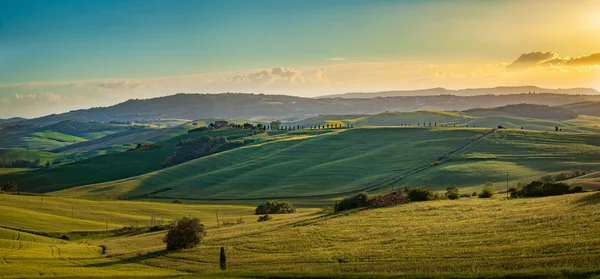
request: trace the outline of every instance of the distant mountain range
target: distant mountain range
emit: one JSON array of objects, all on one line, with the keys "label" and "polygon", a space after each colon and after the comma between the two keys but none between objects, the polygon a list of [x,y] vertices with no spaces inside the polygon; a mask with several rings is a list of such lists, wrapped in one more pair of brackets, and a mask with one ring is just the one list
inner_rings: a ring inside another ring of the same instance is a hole
[{"label": "distant mountain range", "polygon": [[[103,122],[114,121],[149,121],[168,118],[187,119],[192,120],[210,118],[239,118],[259,121],[277,119],[288,121],[294,121],[320,115],[337,114],[374,114],[382,112],[405,112],[423,110],[461,111],[476,108],[489,108],[524,103],[554,106],[593,101],[600,101],[600,95],[590,95],[599,93],[592,89],[558,89],[561,93],[537,93],[544,90],[537,87],[518,87],[519,89],[536,93],[505,94],[492,94],[496,92],[511,92],[518,89],[499,87],[491,91],[484,89],[469,89],[459,90],[461,95],[471,91],[472,96],[439,95],[376,97],[378,93],[355,93],[359,94],[368,94],[374,98],[310,98],[282,95],[248,94],[242,93],[206,94],[177,94],[158,98],[130,100],[113,106],[79,110],[27,120],[15,118],[8,121],[4,120],[0,121],[0,128],[17,129],[22,126],[41,127],[66,120]],[[438,89],[430,89],[422,92],[433,92]],[[455,91],[445,90],[446,93]],[[397,91],[401,92],[411,92],[415,91]]]},{"label": "distant mountain range", "polygon": [[481,95],[486,95],[490,94],[495,95],[520,94],[525,93],[544,93],[567,94],[574,94],[593,95],[600,94],[598,91],[592,88],[582,88],[554,89],[542,88],[535,86],[500,86],[502,87],[486,88],[475,88],[454,90],[442,88],[435,88],[415,90],[409,90],[389,91],[365,93],[360,92],[321,96],[317,98],[365,98],[386,97],[409,96],[423,96],[446,95],[466,96]]}]

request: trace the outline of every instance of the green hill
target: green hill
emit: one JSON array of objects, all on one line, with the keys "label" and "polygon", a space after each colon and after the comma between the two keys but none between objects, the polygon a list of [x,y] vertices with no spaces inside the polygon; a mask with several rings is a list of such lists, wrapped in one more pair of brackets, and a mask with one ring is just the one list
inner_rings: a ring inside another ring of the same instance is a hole
[{"label": "green hill", "polygon": [[156,172],[133,178],[61,191],[60,195],[123,196],[133,197],[159,191],[153,197],[242,199],[247,198],[330,195],[371,187],[386,182],[390,176],[401,175],[436,160],[445,154],[459,148],[490,131],[483,129],[460,129],[372,128],[332,130],[328,133],[306,132],[297,136],[248,146],[208,156]]},{"label": "green hill", "polygon": [[[514,130],[498,130],[492,133],[487,129],[439,128],[361,128],[337,130],[322,134],[308,132],[304,134],[256,144],[205,157],[152,173],[136,177],[67,189],[54,193],[63,196],[112,197],[119,196],[153,198],[211,199],[254,199],[274,197],[289,198],[328,198],[363,189],[377,192],[408,185],[428,185],[437,190],[442,190],[453,183],[466,191],[477,191],[486,182],[496,182],[499,189],[505,189],[506,176],[508,172],[511,185],[521,182],[529,182],[544,175],[583,168],[589,172],[600,170],[600,164],[595,158],[600,155],[600,135],[594,134],[541,132]],[[440,165],[429,167],[430,162],[440,161]]]},{"label": "green hill", "polygon": [[38,159],[42,162],[51,161],[59,156],[55,153],[32,150],[23,149],[19,148],[0,148],[0,159],[5,159],[9,161],[13,161],[19,159],[34,161]]},{"label": "green hill", "polygon": [[571,104],[563,105],[562,107],[583,115],[598,116],[600,116],[600,101],[588,101],[586,102],[579,102]]},{"label": "green hill", "polygon": [[[500,130],[482,140],[476,142],[451,156],[448,161],[436,167],[428,169],[398,182],[398,186],[407,184],[418,185],[428,185],[437,190],[441,190],[452,184],[456,184],[460,187],[478,187],[487,182],[496,182],[497,189],[506,189],[506,181],[508,173],[509,184],[514,185],[519,182],[527,183],[546,174],[553,174],[578,169],[584,169],[590,172],[600,169],[600,163],[597,159],[600,154],[600,135],[592,134],[541,132],[514,130]],[[480,189],[471,188],[476,192]]]},{"label": "green hill", "polygon": [[[510,128],[546,131],[553,131],[557,126],[565,132],[600,133],[600,117],[588,116],[583,115],[577,116],[563,110],[545,106],[525,105],[528,107],[537,108],[541,111],[529,113],[511,113],[513,106],[504,107],[495,109],[480,109],[463,112],[429,111],[403,112],[387,112],[371,115],[328,115],[311,118],[300,121],[285,123],[285,125],[310,127],[311,126],[333,124],[364,126],[402,126],[407,125],[412,126],[442,126],[466,126],[484,128],[495,128],[499,126]],[[523,116],[537,114],[547,118],[535,118]]]}]

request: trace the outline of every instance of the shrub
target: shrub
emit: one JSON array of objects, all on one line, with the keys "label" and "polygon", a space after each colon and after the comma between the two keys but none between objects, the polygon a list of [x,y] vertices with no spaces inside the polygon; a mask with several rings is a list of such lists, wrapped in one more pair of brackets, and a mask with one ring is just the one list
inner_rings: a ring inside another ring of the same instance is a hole
[{"label": "shrub", "polygon": [[416,187],[418,188],[411,189],[408,194],[408,198],[412,201],[427,201],[436,199],[436,195],[435,194],[431,189],[422,187]]},{"label": "shrub", "polygon": [[258,220],[257,221],[257,222],[261,222],[268,221],[272,220],[272,217],[270,215],[266,214],[262,216],[259,216]]},{"label": "shrub", "polygon": [[445,195],[448,199],[453,200],[460,199],[461,195],[460,194],[457,186],[456,185],[452,185],[447,188],[447,191]]},{"label": "shrub", "polygon": [[494,190],[493,183],[487,183],[479,194],[478,197],[481,198],[491,198],[495,195]]},{"label": "shrub", "polygon": [[584,186],[580,184],[576,185],[572,185],[574,186],[572,187],[570,192],[573,193],[580,193],[584,191]]},{"label": "shrub", "polygon": [[11,181],[6,183],[1,187],[2,191],[7,192],[14,192],[18,191],[18,185],[14,182]]},{"label": "shrub", "polygon": [[390,206],[396,204],[409,202],[409,200],[406,196],[395,193],[391,193],[384,195],[380,195],[372,197],[367,200],[367,206],[375,208],[382,207]]},{"label": "shrub", "polygon": [[434,167],[440,164],[440,161],[436,161],[438,160],[434,161],[430,163],[430,167]]},{"label": "shrub", "polygon": [[172,203],[178,204],[182,204],[183,202],[181,200],[177,199],[175,200],[173,200]]},{"label": "shrub", "polygon": [[184,217],[176,222],[169,230],[166,236],[163,241],[167,244],[167,250],[172,250],[185,249],[194,247],[199,244],[206,235],[204,227],[197,218],[191,218]]},{"label": "shrub", "polygon": [[473,192],[471,196],[474,197],[478,196],[478,193],[477,192]]},{"label": "shrub", "polygon": [[368,195],[366,192],[362,192],[346,198],[345,198],[339,202],[336,203],[334,207],[335,212],[336,212],[349,209],[358,208],[367,206],[368,199]]},{"label": "shrub", "polygon": [[286,201],[282,202],[276,201],[268,201],[262,204],[261,204],[256,208],[255,213],[256,215],[269,214],[279,214],[294,213],[296,210],[294,206],[290,203]]},{"label": "shrub", "polygon": [[508,190],[511,194],[511,197],[535,197],[552,196],[583,192],[584,189],[582,185],[577,185],[573,186],[563,182],[539,181],[533,181],[519,189],[518,187],[512,187]]}]

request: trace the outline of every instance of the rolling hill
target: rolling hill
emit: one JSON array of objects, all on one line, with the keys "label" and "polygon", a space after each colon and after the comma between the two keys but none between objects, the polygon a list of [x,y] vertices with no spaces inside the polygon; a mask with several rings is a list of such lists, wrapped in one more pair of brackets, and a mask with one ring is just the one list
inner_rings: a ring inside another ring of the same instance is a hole
[{"label": "rolling hill", "polygon": [[277,119],[293,121],[320,115],[335,114],[373,114],[389,111],[405,112],[420,110],[446,110],[459,111],[475,108],[486,108],[502,106],[512,104],[529,103],[554,106],[587,101],[600,101],[600,95],[582,95],[547,93],[528,94],[526,90],[524,94],[492,95],[461,96],[449,95],[423,96],[410,96],[375,98],[306,98],[282,95],[247,94],[237,93],[209,94],[179,94],[158,98],[139,100],[131,100],[112,106],[73,111],[63,114],[53,115],[12,123],[12,127],[6,126],[1,131],[7,130],[16,131],[23,128],[17,125],[37,128],[57,123],[62,121],[97,122],[108,122],[112,121],[153,123],[162,119],[195,119],[218,118],[237,118],[255,120],[268,120]]},{"label": "rolling hill", "polygon": [[[361,190],[378,192],[407,185],[427,185],[436,190],[442,190],[453,183],[464,189],[475,189],[488,182],[496,182],[499,189],[505,189],[506,177],[508,172],[511,185],[530,182],[546,174],[581,169],[590,172],[600,170],[600,163],[595,160],[600,154],[600,135],[594,134],[541,132],[516,130],[496,130],[477,128],[429,128],[391,127],[387,128],[360,128],[336,130],[319,134],[305,134],[248,146],[200,158],[183,164],[135,177],[72,188],[56,185],[43,188],[34,183],[25,183],[30,191],[45,191],[65,189],[52,194],[64,196],[99,197],[161,198],[165,199],[238,200],[276,198],[305,198],[326,199]],[[439,161],[440,165],[429,167],[430,162]]]},{"label": "rolling hill", "polygon": [[[11,214],[0,214],[0,223],[11,228],[0,228],[0,276],[21,278],[50,277],[104,278],[108,277],[131,278],[267,278],[415,278],[478,278],[482,279],[521,278],[597,278],[600,274],[597,263],[600,259],[600,238],[597,233],[600,223],[592,220],[600,214],[600,195],[596,193],[581,193],[554,197],[512,199],[508,200],[498,197],[491,199],[468,198],[403,204],[382,208],[334,213],[315,208],[299,208],[295,214],[277,214],[270,222],[257,222],[251,206],[229,205],[199,205],[130,201],[71,199],[67,198],[34,196],[0,195],[0,209]],[[182,216],[199,217],[209,232],[198,247],[177,251],[167,251],[162,240],[165,230],[147,231],[152,219],[164,223]],[[227,254],[227,272],[219,269],[219,247],[224,247]],[[39,235],[70,236],[71,241]],[[125,225],[133,227],[126,230],[112,230]],[[218,224],[215,211],[221,216]]]}]

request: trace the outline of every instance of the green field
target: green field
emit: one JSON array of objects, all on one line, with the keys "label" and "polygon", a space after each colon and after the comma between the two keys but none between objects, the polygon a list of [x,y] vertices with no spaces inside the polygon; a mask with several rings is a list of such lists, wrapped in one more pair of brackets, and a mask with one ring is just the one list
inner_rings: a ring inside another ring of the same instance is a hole
[{"label": "green field", "polygon": [[[579,278],[598,278],[600,255],[600,222],[592,217],[600,215],[600,195],[595,192],[531,199],[465,199],[412,203],[377,209],[330,213],[311,208],[300,208],[296,214],[276,215],[271,222],[257,223],[252,207],[237,205],[191,205],[130,201],[90,200],[47,197],[0,195],[2,212],[12,213],[0,215],[0,224],[16,229],[0,228],[0,276],[25,277],[58,276],[86,276],[90,278],[109,276],[162,277],[183,275],[196,278]],[[165,252],[162,240],[165,231],[117,235],[103,233],[107,222],[110,229],[134,224],[138,226],[149,225],[152,216],[162,216],[164,222],[187,215],[199,217],[209,230],[206,239],[196,248],[173,252]],[[228,261],[226,273],[218,270],[219,247],[225,247]],[[63,240],[36,235],[56,232],[79,237],[72,240]],[[217,226],[215,211],[219,214],[221,226]],[[87,235],[73,231],[98,231]],[[244,222],[236,225],[239,216]],[[232,225],[221,225],[225,220]],[[101,246],[106,248],[103,256]]]},{"label": "green field", "polygon": [[142,174],[161,169],[162,163],[166,157],[173,153],[174,147],[166,146],[163,148],[141,152],[123,152],[110,154],[68,164],[60,166],[40,169],[25,173],[16,173],[0,176],[0,184],[9,181],[13,181],[17,183],[21,191],[40,192],[49,192],[85,184],[89,184],[120,179]]},{"label": "green field", "polygon": [[528,183],[547,174],[556,174],[577,169],[583,169],[589,172],[600,170],[600,163],[597,159],[600,154],[600,135],[594,134],[539,132],[515,130],[500,130],[482,140],[455,154],[446,162],[436,167],[428,169],[398,182],[398,186],[407,184],[416,185],[429,185],[433,188],[439,190],[445,189],[449,184],[455,184],[461,187],[472,187],[479,186],[487,182],[496,182],[496,186],[500,189],[506,189],[506,179],[508,173],[509,185],[514,185],[519,182]]},{"label": "green field", "polygon": [[51,161],[60,155],[53,153],[34,150],[30,150],[19,148],[0,148],[0,157],[9,161],[13,161],[19,159],[31,161],[34,161],[39,158],[41,162]]},{"label": "green field", "polygon": [[71,196],[138,196],[167,188],[171,189],[155,195],[152,197],[185,198],[212,198],[229,199],[248,198],[332,195],[366,188],[383,183],[391,176],[401,175],[429,163],[450,152],[491,131],[484,129],[428,129],[406,128],[366,128],[331,130],[327,134],[320,131],[292,133],[281,139],[247,146],[208,156],[156,172],[132,178],[62,191],[56,194]]}]

